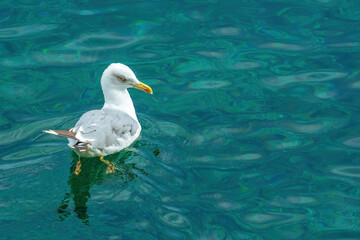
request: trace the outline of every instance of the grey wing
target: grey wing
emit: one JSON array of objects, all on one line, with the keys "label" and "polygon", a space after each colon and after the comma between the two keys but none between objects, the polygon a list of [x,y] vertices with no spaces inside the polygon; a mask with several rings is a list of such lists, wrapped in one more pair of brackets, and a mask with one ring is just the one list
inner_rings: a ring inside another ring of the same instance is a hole
[{"label": "grey wing", "polygon": [[119,111],[109,110],[94,110],[86,113],[82,116],[71,131],[76,132],[76,138],[81,142],[86,142],[91,144],[93,148],[103,148],[114,145],[117,145],[120,140],[128,138],[128,134],[134,135],[139,127],[138,122],[133,119],[128,115],[124,113]]},{"label": "grey wing", "polygon": [[107,120],[106,114],[101,110],[92,110],[83,114],[79,120],[76,124],[76,126],[70,130],[76,132],[76,138],[81,142],[89,143],[95,148],[103,148],[110,143],[115,141],[107,136],[111,136],[111,128],[110,124]]},{"label": "grey wing", "polygon": [[135,135],[139,129],[140,125],[137,121],[127,114],[123,112],[119,111],[111,110],[104,110],[108,118],[111,127],[113,132],[115,133],[118,140],[123,138],[125,139]]}]

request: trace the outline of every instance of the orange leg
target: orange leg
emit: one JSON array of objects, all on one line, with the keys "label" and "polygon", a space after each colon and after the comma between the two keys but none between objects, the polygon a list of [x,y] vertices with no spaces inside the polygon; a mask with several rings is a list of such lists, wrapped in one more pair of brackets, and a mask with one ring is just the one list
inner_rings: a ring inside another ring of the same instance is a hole
[{"label": "orange leg", "polygon": [[74,174],[77,175],[81,172],[81,158],[79,155],[79,159],[76,165],[76,168]]},{"label": "orange leg", "polygon": [[107,164],[106,174],[110,173],[114,174],[112,173],[115,173],[115,169],[118,169],[109,161],[107,159],[106,161],[102,155],[100,158],[100,161],[105,162],[103,163]]}]

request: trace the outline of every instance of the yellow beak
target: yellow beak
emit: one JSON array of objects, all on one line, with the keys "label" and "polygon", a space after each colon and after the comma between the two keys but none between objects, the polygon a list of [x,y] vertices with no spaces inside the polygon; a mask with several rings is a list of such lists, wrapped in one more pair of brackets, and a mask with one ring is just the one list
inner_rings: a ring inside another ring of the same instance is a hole
[{"label": "yellow beak", "polygon": [[139,84],[134,84],[132,85],[133,87],[144,91],[148,93],[153,94],[153,92],[151,88],[147,85],[143,83],[140,82]]}]

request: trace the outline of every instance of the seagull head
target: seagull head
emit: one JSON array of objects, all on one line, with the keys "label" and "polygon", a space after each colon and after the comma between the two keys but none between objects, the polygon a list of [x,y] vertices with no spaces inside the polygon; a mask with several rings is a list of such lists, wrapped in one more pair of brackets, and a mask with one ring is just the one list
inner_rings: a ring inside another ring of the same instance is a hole
[{"label": "seagull head", "polygon": [[151,94],[153,93],[152,89],[147,85],[139,81],[132,70],[127,66],[123,64],[119,63],[112,63],[107,67],[103,73],[101,80],[102,87],[110,88],[115,89],[124,90],[128,88],[136,88],[144,91]]}]

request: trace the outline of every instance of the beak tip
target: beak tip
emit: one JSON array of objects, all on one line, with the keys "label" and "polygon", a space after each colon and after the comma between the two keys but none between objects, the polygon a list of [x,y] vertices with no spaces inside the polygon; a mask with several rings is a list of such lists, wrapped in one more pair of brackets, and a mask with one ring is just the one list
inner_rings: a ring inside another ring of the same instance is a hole
[{"label": "beak tip", "polygon": [[141,83],[132,85],[134,87],[138,89],[142,90],[147,93],[152,94],[153,94],[153,92],[151,88],[147,85],[140,82]]}]

